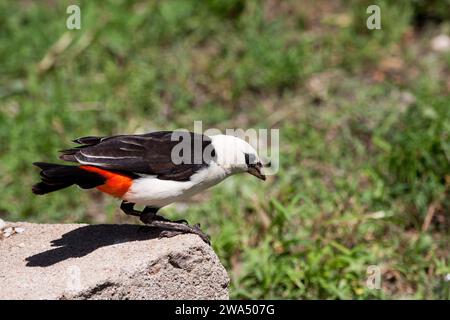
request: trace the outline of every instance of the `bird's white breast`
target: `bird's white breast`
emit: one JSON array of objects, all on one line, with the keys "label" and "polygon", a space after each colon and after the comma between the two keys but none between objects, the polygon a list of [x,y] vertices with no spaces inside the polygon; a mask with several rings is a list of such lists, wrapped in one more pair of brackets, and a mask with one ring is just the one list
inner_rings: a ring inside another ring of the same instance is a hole
[{"label": "bird's white breast", "polygon": [[155,176],[145,176],[134,180],[132,185],[123,198],[130,202],[143,205],[152,206],[160,208],[174,202],[184,200],[220,182],[228,176],[224,169],[212,162],[208,167],[199,171],[191,176],[190,180],[186,181],[160,180]]}]

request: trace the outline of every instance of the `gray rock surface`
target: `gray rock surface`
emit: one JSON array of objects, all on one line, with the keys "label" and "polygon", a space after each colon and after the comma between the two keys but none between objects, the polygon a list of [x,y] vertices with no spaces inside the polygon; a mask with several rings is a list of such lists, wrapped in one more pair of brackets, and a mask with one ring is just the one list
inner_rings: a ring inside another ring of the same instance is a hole
[{"label": "gray rock surface", "polygon": [[6,228],[13,228],[6,237],[0,233],[0,299],[228,299],[228,275],[210,246],[206,245],[197,235],[181,235],[171,238],[158,239],[160,230],[134,225],[40,224],[6,222]]}]

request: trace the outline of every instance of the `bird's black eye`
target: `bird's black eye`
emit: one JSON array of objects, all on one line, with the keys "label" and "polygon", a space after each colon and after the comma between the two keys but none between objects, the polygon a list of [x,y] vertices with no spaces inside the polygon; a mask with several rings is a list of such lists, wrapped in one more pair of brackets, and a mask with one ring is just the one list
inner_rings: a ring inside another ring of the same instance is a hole
[{"label": "bird's black eye", "polygon": [[256,163],[256,159],[255,155],[246,153],[244,154],[245,156],[245,161],[247,166],[254,165]]}]

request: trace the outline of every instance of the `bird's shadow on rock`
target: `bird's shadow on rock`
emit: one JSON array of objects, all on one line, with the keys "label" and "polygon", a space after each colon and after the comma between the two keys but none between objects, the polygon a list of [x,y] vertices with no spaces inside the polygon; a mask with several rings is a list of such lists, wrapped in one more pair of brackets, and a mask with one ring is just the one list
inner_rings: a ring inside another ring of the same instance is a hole
[{"label": "bird's shadow on rock", "polygon": [[116,244],[132,241],[140,241],[158,238],[161,231],[160,229],[146,226],[134,225],[127,224],[121,225],[115,225],[101,224],[99,225],[87,225],[68,232],[62,235],[61,238],[51,241],[51,246],[56,248],[48,250],[26,258],[27,263],[26,266],[31,267],[47,267],[70,258],[82,257],[90,253],[99,248]]}]

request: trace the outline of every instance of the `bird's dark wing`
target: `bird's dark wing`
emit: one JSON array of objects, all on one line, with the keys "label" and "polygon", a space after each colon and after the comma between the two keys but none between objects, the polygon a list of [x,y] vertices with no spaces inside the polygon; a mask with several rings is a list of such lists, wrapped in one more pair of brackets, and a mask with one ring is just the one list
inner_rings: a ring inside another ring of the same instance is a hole
[{"label": "bird's dark wing", "polygon": [[[76,162],[82,164],[95,166],[107,169],[127,172],[137,174],[143,174],[154,175],[161,179],[167,180],[186,181],[195,173],[208,165],[215,155],[210,138],[204,135],[187,132],[160,131],[139,135],[121,135],[105,137],[83,137],[73,141],[82,145],[62,152],[61,160]],[[174,154],[181,155],[184,161],[174,163],[172,156],[172,151],[176,147],[175,151],[183,150]],[[188,148],[180,148],[180,142]],[[190,154],[185,154],[186,150]]]}]

